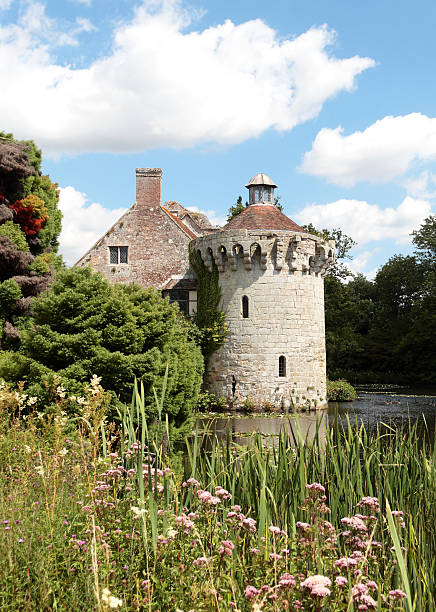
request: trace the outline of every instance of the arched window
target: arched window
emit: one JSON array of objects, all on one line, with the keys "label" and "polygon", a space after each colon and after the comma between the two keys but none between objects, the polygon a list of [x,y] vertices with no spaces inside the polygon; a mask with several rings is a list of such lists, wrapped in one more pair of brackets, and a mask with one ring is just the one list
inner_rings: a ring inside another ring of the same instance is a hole
[{"label": "arched window", "polygon": [[286,377],[286,359],[284,356],[280,356],[279,359],[279,377]]},{"label": "arched window", "polygon": [[242,298],[242,314],[243,318],[248,318],[249,316],[249,301],[247,296],[245,294]]}]

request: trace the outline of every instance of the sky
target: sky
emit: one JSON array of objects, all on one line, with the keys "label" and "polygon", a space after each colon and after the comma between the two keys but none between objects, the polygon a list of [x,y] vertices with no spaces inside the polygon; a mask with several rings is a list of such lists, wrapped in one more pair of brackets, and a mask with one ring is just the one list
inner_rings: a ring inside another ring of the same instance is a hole
[{"label": "sky", "polygon": [[392,255],[412,253],[411,235],[436,208],[436,2],[432,0],[365,0],[269,0],[193,0],[0,0],[0,128],[20,139],[33,139],[43,150],[43,170],[60,186],[60,205],[64,216],[59,248],[68,264],[73,264],[135,200],[135,168],[156,166],[163,169],[162,197],[207,213],[212,222],[220,225],[240,194],[246,200],[245,184],[258,172],[266,172],[274,181],[286,214],[299,224],[312,223],[319,228],[339,228],[356,241],[350,268],[371,278]]}]

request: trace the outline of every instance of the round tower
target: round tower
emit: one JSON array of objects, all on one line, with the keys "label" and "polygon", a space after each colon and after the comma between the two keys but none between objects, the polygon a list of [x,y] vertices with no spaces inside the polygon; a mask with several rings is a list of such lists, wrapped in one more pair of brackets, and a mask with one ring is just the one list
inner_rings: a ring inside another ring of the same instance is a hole
[{"label": "round tower", "polygon": [[258,406],[269,404],[285,407],[291,406],[318,408],[326,405],[326,359],[325,350],[323,277],[334,260],[334,241],[327,241],[308,233],[281,212],[274,204],[274,190],[276,186],[266,174],[260,172],[246,186],[249,191],[249,206],[220,230],[192,241],[191,246],[201,257],[208,269],[212,269],[214,260],[219,272],[219,283],[222,291],[221,308],[225,312],[228,331],[225,344],[210,356],[206,376],[206,388],[220,397],[224,395],[235,407],[247,400]]}]

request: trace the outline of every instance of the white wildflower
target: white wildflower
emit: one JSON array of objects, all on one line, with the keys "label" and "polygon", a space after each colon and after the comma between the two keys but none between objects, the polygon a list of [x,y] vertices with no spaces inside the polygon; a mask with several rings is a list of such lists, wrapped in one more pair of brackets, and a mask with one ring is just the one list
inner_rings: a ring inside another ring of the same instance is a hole
[{"label": "white wildflower", "polygon": [[110,607],[108,608],[114,609],[122,607],[123,603],[124,602],[120,599],[111,594],[110,590],[106,588],[104,588],[102,592],[102,596],[101,597],[103,604],[104,604]]},{"label": "white wildflower", "polygon": [[67,456],[65,455],[69,453],[68,449],[64,448],[63,449],[59,451],[59,455],[62,457]]},{"label": "white wildflower", "polygon": [[145,509],[141,509],[137,507],[134,506],[129,509],[134,513],[135,517],[135,518],[139,518],[143,516],[145,513],[146,512]]},{"label": "white wildflower", "polygon": [[29,445],[25,444],[24,447],[24,448],[26,452],[26,453],[30,454],[32,451],[31,447]]},{"label": "white wildflower", "polygon": [[35,472],[42,476],[45,474],[44,469],[42,465],[40,465],[35,467]]}]

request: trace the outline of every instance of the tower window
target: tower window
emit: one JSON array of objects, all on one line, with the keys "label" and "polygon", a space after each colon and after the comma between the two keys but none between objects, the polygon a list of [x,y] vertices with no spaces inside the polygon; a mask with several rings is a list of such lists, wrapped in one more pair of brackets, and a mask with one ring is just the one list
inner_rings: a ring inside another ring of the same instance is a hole
[{"label": "tower window", "polygon": [[109,254],[110,264],[128,264],[128,246],[109,246]]},{"label": "tower window", "polygon": [[279,359],[279,377],[286,377],[286,359],[284,356],[280,356]]},{"label": "tower window", "polygon": [[249,301],[247,296],[245,294],[242,298],[242,317],[244,318],[248,318],[249,316]]}]

